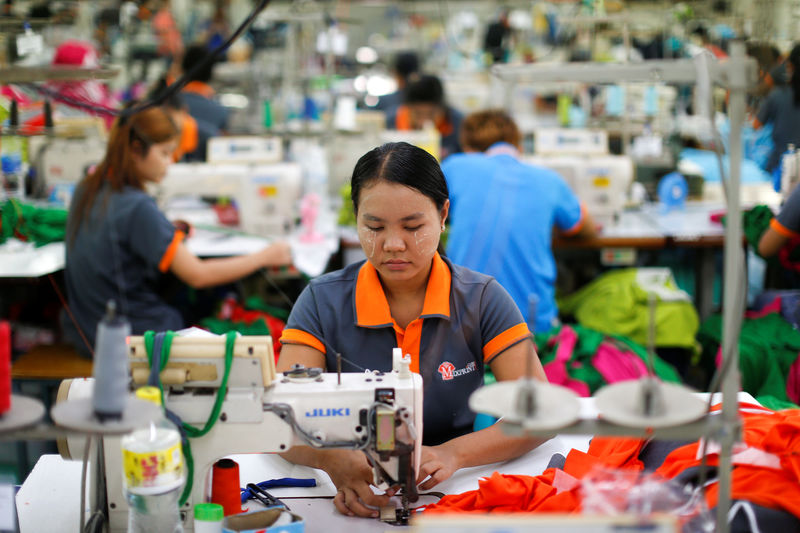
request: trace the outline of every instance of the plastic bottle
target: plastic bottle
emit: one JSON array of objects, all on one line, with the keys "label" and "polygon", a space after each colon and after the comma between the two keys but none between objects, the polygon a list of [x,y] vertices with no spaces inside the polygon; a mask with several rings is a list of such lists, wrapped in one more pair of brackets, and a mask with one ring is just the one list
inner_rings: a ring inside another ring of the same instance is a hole
[{"label": "plastic bottle", "polygon": [[[121,439],[123,462],[123,487],[129,507],[128,533],[144,533],[148,532],[183,533],[183,527],[179,509],[179,500],[185,480],[180,432],[167,418],[162,417],[151,422],[145,427],[135,430]],[[136,391],[137,397],[160,405],[161,401],[160,391],[154,387],[142,387]]]},{"label": "plastic bottle", "polygon": [[213,503],[202,503],[194,505],[194,529],[195,533],[223,533],[222,525],[224,517],[224,510],[222,505]]}]

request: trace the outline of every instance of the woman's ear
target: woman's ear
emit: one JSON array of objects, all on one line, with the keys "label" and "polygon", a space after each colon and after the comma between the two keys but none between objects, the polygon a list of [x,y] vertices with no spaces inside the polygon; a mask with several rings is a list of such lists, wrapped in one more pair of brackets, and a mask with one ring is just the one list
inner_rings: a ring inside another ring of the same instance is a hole
[{"label": "woman's ear", "polygon": [[134,157],[140,158],[144,158],[146,154],[146,150],[145,146],[141,141],[137,140],[132,140],[130,145],[130,149],[131,153]]},{"label": "woman's ear", "polygon": [[447,217],[449,213],[449,207],[450,203],[448,198],[444,203],[442,208],[440,211],[441,228],[443,232],[445,228],[445,223],[447,219]]}]

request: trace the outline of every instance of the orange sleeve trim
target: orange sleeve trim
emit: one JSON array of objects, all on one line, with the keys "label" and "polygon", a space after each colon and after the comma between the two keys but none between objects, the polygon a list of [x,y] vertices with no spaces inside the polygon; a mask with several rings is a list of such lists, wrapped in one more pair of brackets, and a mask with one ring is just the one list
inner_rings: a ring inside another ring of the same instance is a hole
[{"label": "orange sleeve trim", "polygon": [[581,202],[581,215],[579,221],[572,227],[566,230],[563,230],[562,233],[565,236],[573,236],[580,232],[583,227],[584,223],[586,219],[586,209],[585,205]]},{"label": "orange sleeve trim", "polygon": [[770,228],[778,233],[783,236],[791,239],[800,237],[800,233],[797,233],[787,228],[780,223],[777,218],[773,218],[770,222]]},{"label": "orange sleeve trim", "polygon": [[531,336],[531,334],[526,323],[520,323],[506,330],[495,337],[486,344],[483,349],[484,362],[488,362],[496,355],[517,342]]},{"label": "orange sleeve trim", "polygon": [[317,350],[324,354],[326,353],[325,345],[314,336],[304,331],[296,329],[284,329],[280,338],[281,344],[300,344],[308,346]]},{"label": "orange sleeve trim", "polygon": [[172,240],[162,257],[159,263],[159,271],[163,273],[168,271],[176,253],[179,245],[184,240],[185,234],[182,230],[176,230]]}]

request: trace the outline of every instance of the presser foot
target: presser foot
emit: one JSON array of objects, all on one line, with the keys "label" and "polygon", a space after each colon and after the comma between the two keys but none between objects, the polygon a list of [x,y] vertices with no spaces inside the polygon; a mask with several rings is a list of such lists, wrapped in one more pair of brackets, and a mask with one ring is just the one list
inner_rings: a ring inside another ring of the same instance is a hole
[{"label": "presser foot", "polygon": [[381,507],[380,512],[379,519],[384,522],[396,525],[408,525],[410,516],[409,503],[407,496],[402,496],[402,507],[397,507],[393,505],[389,505]]}]

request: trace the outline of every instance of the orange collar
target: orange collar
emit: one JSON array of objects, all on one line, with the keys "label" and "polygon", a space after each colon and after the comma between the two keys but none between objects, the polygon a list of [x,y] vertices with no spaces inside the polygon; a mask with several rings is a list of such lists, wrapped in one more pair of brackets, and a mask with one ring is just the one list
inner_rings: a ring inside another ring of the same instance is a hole
[{"label": "orange collar", "polygon": [[183,92],[194,93],[210,99],[215,95],[215,91],[211,86],[204,82],[196,81],[190,81],[182,90]]},{"label": "orange collar", "polygon": [[[356,325],[362,327],[381,327],[392,326],[394,323],[387,300],[378,276],[378,272],[368,260],[360,269],[356,282],[355,299]],[[421,318],[434,317],[450,318],[450,301],[451,274],[447,265],[437,252],[434,257],[426,291]]]}]

